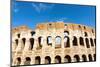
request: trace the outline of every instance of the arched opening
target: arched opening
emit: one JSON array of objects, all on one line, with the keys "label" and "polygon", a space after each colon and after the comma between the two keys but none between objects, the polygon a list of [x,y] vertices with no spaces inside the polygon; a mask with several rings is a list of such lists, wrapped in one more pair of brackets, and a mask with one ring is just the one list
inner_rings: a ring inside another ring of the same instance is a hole
[{"label": "arched opening", "polygon": [[75,55],[74,58],[75,62],[79,62],[80,61],[80,57],[77,55]]},{"label": "arched opening", "polygon": [[64,36],[68,36],[69,34],[69,32],[68,31],[64,31]]},{"label": "arched opening", "polygon": [[31,34],[32,37],[35,33],[35,31],[32,31],[30,32]]},{"label": "arched opening", "polygon": [[61,63],[61,57],[60,56],[56,56],[55,59],[55,63]]},{"label": "arched opening", "polygon": [[26,39],[24,38],[22,38],[22,41],[25,46]]},{"label": "arched opening", "polygon": [[94,61],[96,61],[96,54],[94,54]]},{"label": "arched opening", "polygon": [[84,28],[85,29],[86,29],[85,25]]},{"label": "arched opening", "polygon": [[94,46],[93,39],[91,37],[90,40],[91,46]]},{"label": "arched opening", "polygon": [[31,60],[30,57],[26,57],[25,60],[24,65],[30,65]]},{"label": "arched opening", "polygon": [[33,48],[34,42],[34,38],[30,38],[30,46],[31,44],[30,50],[34,49]]},{"label": "arched opening", "polygon": [[16,45],[18,45],[18,39],[15,40]]},{"label": "arched opening", "polygon": [[90,48],[89,41],[87,37],[85,40],[86,43],[86,47],[89,48]]},{"label": "arched opening", "polygon": [[36,56],[38,57],[35,57],[35,64],[40,64],[41,63],[41,59],[40,56]]},{"label": "arched opening", "polygon": [[21,63],[21,58],[19,56],[17,59],[17,65],[20,65]]},{"label": "arched opening", "polygon": [[73,46],[77,46],[78,45],[77,41],[77,38],[74,36],[73,42]]},{"label": "arched opening", "polygon": [[45,64],[50,64],[51,62],[51,58],[48,56],[46,56],[45,59]]},{"label": "arched opening", "polygon": [[20,34],[17,34],[17,37],[20,38]]},{"label": "arched opening", "polygon": [[40,36],[38,39],[39,47],[42,47],[43,43],[43,37]]},{"label": "arched opening", "polygon": [[64,39],[64,46],[66,47],[70,47],[70,40],[68,36],[65,36]]},{"label": "arched opening", "polygon": [[89,57],[89,61],[92,61],[92,55],[90,54],[87,56]]},{"label": "arched opening", "polygon": [[87,59],[86,55],[82,55],[82,61],[85,62],[87,61]]},{"label": "arched opening", "polygon": [[53,37],[49,36],[47,38],[47,43],[48,45],[52,45],[52,38]]},{"label": "arched opening", "polygon": [[87,32],[84,32],[84,35],[87,36],[88,36]]},{"label": "arched opening", "polygon": [[64,62],[66,62],[70,63],[71,61],[71,57],[68,55],[67,54],[64,58]]},{"label": "arched opening", "polygon": [[55,47],[57,48],[61,47],[61,38],[62,37],[58,36],[56,38],[56,43]]},{"label": "arched opening", "polygon": [[84,41],[82,37],[79,38],[80,45],[84,46]]}]

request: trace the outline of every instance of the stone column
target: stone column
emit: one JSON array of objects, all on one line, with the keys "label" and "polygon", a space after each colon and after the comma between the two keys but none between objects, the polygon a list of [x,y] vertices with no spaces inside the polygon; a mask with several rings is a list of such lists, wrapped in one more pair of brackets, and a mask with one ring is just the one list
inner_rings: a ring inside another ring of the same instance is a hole
[{"label": "stone column", "polygon": [[32,57],[31,60],[31,64],[35,64],[35,57]]},{"label": "stone column", "polygon": [[16,50],[17,47],[15,42],[12,42],[12,51]]},{"label": "stone column", "polygon": [[21,64],[19,65],[24,65],[25,60],[26,59],[22,57],[21,60]]},{"label": "stone column", "polygon": [[21,39],[19,39],[18,48],[17,46],[16,51],[22,51],[23,47],[23,44]]},{"label": "stone column", "polygon": [[56,37],[52,36],[52,48],[55,49],[55,38]]},{"label": "stone column", "polygon": [[45,59],[42,55],[41,60],[41,64],[45,64]]},{"label": "stone column", "polygon": [[47,45],[47,37],[45,36],[43,36],[43,40],[42,49],[44,49]]},{"label": "stone column", "polygon": [[33,50],[37,50],[36,49],[38,46],[38,40],[37,35],[35,38],[34,36],[34,41]]},{"label": "stone column", "polygon": [[26,39],[25,48],[24,46],[24,51],[28,51],[31,46],[30,43],[29,39]]},{"label": "stone column", "polygon": [[51,63],[55,63],[55,57],[53,55],[51,58]]}]

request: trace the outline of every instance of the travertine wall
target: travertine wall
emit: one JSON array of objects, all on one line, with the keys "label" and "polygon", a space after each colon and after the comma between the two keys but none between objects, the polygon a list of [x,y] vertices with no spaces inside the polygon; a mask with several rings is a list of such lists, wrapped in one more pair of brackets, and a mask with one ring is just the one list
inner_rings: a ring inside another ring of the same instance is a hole
[{"label": "travertine wall", "polygon": [[12,65],[23,65],[38,64],[42,64],[59,63],[76,62],[95,61],[96,59],[96,53],[95,49],[96,41],[95,34],[95,30],[89,27],[83,25],[67,23],[65,24],[62,22],[55,22],[53,23],[49,23],[39,24],[37,25],[35,30],[32,30],[25,26],[22,26],[12,29]]}]

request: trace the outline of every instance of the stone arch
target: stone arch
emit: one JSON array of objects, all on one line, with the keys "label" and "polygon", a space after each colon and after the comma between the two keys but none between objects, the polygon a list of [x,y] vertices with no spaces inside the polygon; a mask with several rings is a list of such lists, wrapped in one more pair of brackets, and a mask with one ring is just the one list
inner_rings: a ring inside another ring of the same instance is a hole
[{"label": "stone arch", "polygon": [[22,38],[22,42],[25,46],[26,40],[26,38]]},{"label": "stone arch", "polygon": [[93,39],[91,37],[90,40],[91,46],[94,46]]},{"label": "stone arch", "polygon": [[47,43],[48,45],[52,45],[52,38],[53,37],[49,36],[47,38]]},{"label": "stone arch", "polygon": [[41,64],[41,60],[40,56],[36,56],[35,59],[35,64]]},{"label": "stone arch", "polygon": [[20,38],[20,34],[18,32],[17,37]]},{"label": "stone arch", "polygon": [[55,47],[58,47],[56,48],[61,47],[61,37],[60,36],[56,36],[56,42]]},{"label": "stone arch", "polygon": [[38,41],[40,48],[43,44],[43,37],[39,36],[41,37],[38,37]]},{"label": "stone arch", "polygon": [[84,35],[87,36],[88,36],[87,32],[84,32]]},{"label": "stone arch", "polygon": [[87,59],[86,55],[82,55],[82,61],[85,62],[87,61]]},{"label": "stone arch", "polygon": [[22,58],[18,57],[15,59],[17,60],[16,64],[19,65],[21,64],[21,59]]},{"label": "stone arch", "polygon": [[80,60],[80,59],[79,55],[75,55],[74,58],[75,62],[79,62]]},{"label": "stone arch", "polygon": [[18,45],[19,42],[18,39],[15,39],[16,46],[17,45]]},{"label": "stone arch", "polygon": [[88,38],[85,38],[86,46],[88,48],[90,48],[89,42]]},{"label": "stone arch", "polygon": [[70,47],[70,40],[68,36],[65,36],[64,39],[64,46],[66,47]]},{"label": "stone arch", "polygon": [[64,62],[66,62],[70,63],[71,61],[71,57],[68,55],[67,54],[64,58]]},{"label": "stone arch", "polygon": [[34,43],[34,38],[30,38],[30,46],[31,46],[30,48],[32,51]]},{"label": "stone arch", "polygon": [[51,58],[48,56],[46,56],[45,59],[45,64],[50,64],[51,62]]},{"label": "stone arch", "polygon": [[77,46],[78,45],[77,41],[77,38],[74,36],[73,42],[73,46]]},{"label": "stone arch", "polygon": [[69,31],[64,31],[64,36],[68,36],[69,35]]},{"label": "stone arch", "polygon": [[30,65],[31,59],[30,57],[26,57],[25,60],[24,65]]},{"label": "stone arch", "polygon": [[55,63],[61,63],[61,58],[58,54],[55,58]]},{"label": "stone arch", "polygon": [[79,40],[80,45],[84,46],[84,41],[82,37],[80,37]]},{"label": "stone arch", "polygon": [[91,54],[88,55],[89,61],[93,61],[92,56]]}]

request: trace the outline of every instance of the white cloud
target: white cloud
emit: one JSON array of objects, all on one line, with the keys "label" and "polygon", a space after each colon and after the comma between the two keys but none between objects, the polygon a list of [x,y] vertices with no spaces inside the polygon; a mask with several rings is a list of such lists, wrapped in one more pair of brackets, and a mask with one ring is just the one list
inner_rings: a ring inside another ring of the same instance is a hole
[{"label": "white cloud", "polygon": [[41,3],[37,5],[34,3],[32,3],[33,8],[35,8],[35,9],[39,14],[41,11],[45,11],[52,8],[54,5],[55,4],[48,5]]},{"label": "white cloud", "polygon": [[63,22],[69,18],[62,17],[64,18],[57,19],[56,21],[59,22]]}]

